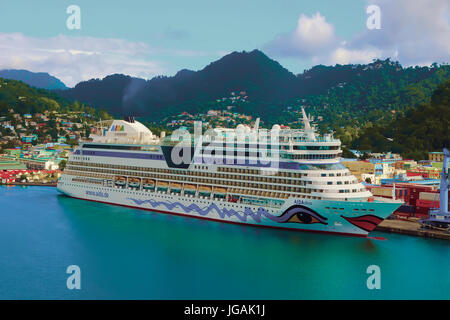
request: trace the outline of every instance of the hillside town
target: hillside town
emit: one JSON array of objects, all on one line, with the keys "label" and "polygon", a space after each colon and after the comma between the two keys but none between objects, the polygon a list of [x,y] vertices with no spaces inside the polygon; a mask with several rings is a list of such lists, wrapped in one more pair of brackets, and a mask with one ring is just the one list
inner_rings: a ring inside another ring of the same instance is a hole
[{"label": "hillside town", "polygon": [[78,143],[80,139],[88,137],[91,129],[91,125],[94,121],[89,114],[78,112],[59,113],[55,111],[46,111],[42,113],[26,114],[15,113],[12,107],[8,115],[0,117],[0,184],[24,184],[55,185],[66,162],[69,154]]},{"label": "hillside town", "polygon": [[244,124],[250,124],[252,120],[252,116],[237,112],[235,111],[237,103],[244,103],[250,101],[246,91],[241,91],[239,92],[231,92],[229,96],[216,99],[215,104],[217,108],[209,110],[203,113],[191,113],[184,111],[177,115],[165,118],[162,122],[169,129],[175,129],[181,126],[188,128],[192,128],[195,121],[201,121],[204,128],[225,127],[234,127],[241,123]]},{"label": "hillside town", "polygon": [[187,112],[183,112],[166,123],[167,128],[178,129],[176,128],[183,127],[190,128],[194,126],[194,121],[201,121],[204,128],[208,128],[221,127],[234,127],[241,123],[244,124],[251,124],[252,116],[247,115],[236,112],[231,112],[231,107],[227,110],[210,110],[205,113],[195,114],[191,114]]}]

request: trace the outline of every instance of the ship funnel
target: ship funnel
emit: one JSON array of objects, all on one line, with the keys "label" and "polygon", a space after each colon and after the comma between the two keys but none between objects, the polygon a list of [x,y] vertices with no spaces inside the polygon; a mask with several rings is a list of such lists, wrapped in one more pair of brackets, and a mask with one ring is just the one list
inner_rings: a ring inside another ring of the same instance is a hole
[{"label": "ship funnel", "polygon": [[124,116],[124,121],[131,123],[134,123],[135,121],[134,116]]}]

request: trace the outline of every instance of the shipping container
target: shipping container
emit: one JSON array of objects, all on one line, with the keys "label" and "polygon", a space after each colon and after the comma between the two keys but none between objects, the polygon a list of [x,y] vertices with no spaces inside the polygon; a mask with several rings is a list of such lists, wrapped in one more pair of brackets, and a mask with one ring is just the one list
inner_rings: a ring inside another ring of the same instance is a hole
[{"label": "shipping container", "polygon": [[437,192],[420,192],[419,197],[419,199],[424,200],[435,200],[439,201],[439,193]]},{"label": "shipping container", "polygon": [[416,203],[416,207],[432,208],[439,208],[440,206],[439,199],[436,201],[431,200],[417,199]]}]

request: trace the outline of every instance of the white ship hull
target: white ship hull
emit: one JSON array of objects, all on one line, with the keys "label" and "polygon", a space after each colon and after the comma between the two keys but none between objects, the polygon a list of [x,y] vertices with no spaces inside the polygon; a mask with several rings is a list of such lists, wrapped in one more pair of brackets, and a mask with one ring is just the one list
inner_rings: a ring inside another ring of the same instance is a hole
[{"label": "white ship hull", "polygon": [[72,181],[73,176],[64,174],[58,183],[58,190],[68,196],[75,198],[130,207],[158,212],[219,221],[224,222],[303,231],[330,233],[366,237],[377,225],[394,211],[401,204],[395,203],[321,200],[288,198],[281,208],[266,207],[247,204],[230,202],[225,199],[220,200],[186,195],[165,193],[127,188],[93,185]]}]

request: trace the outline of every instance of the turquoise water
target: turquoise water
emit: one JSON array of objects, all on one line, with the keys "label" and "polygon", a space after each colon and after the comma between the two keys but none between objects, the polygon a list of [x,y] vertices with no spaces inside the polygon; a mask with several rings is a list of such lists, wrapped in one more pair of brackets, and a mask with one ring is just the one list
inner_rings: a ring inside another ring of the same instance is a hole
[{"label": "turquoise water", "polygon": [[[78,200],[59,195],[54,187],[0,187],[0,299],[257,299],[450,299],[450,242],[391,234],[376,233],[372,234],[385,237],[386,241],[263,229],[205,221]],[[68,290],[66,286],[66,267],[77,264],[81,270],[81,290]],[[368,290],[366,284],[366,267],[377,264],[381,269],[381,290]]]}]

